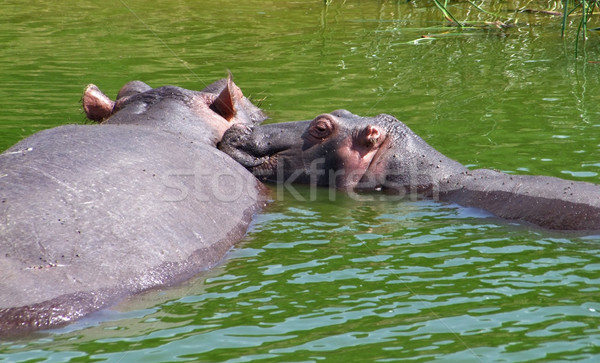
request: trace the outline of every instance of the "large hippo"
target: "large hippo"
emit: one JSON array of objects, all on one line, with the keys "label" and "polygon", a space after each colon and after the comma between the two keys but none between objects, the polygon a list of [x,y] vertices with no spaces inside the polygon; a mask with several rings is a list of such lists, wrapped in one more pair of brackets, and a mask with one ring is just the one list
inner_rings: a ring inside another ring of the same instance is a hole
[{"label": "large hippo", "polygon": [[215,147],[225,130],[233,124],[255,124],[265,118],[262,112],[243,96],[239,88],[228,78],[214,83],[201,92],[169,86],[154,89],[139,81],[130,82],[122,88],[115,103],[92,84],[84,91],[83,104],[88,118],[104,122],[98,125],[68,125],[38,132],[0,154],[0,336],[60,326],[114,303],[128,295],[152,288],[176,283],[215,265],[244,234],[254,213],[264,205],[264,187],[245,169]]},{"label": "large hippo", "polygon": [[486,169],[470,170],[461,164],[442,155],[394,117],[384,114],[373,117],[361,117],[344,110],[338,110],[327,114],[318,115],[314,120],[265,125],[254,127],[243,125],[235,126],[226,132],[219,147],[245,166],[262,180],[280,183],[296,182],[335,187],[352,191],[363,190],[386,191],[412,197],[427,197],[471,207],[481,208],[507,219],[526,221],[550,229],[600,231],[600,186],[591,183],[568,181],[553,177],[539,176],[511,175]]}]

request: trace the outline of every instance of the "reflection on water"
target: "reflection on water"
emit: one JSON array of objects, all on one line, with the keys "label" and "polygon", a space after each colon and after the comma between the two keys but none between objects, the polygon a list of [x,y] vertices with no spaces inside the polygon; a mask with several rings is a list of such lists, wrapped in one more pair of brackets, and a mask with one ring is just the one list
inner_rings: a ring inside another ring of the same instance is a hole
[{"label": "reflection on water", "polygon": [[[154,85],[173,84],[197,90],[231,70],[245,93],[260,101],[275,122],[311,118],[320,113],[343,107],[364,116],[385,112],[398,116],[434,147],[469,166],[598,182],[600,151],[598,132],[600,79],[596,38],[591,37],[586,55],[577,60],[558,36],[560,24],[540,15],[528,15],[518,27],[505,30],[444,28],[436,9],[415,2],[393,1],[365,2],[273,2],[255,1],[213,3],[176,1],[147,3],[134,0],[109,4],[49,3],[7,4],[1,7],[0,40],[0,149],[39,129],[84,120],[78,104],[83,86],[92,81],[113,97],[121,85],[134,78]],[[582,237],[537,229],[493,218],[483,212],[429,201],[398,201],[358,202],[338,193],[333,203],[325,190],[310,202],[298,201],[290,195],[261,214],[244,242],[232,252],[222,266],[182,286],[137,297],[66,328],[26,339],[0,343],[0,361],[233,361],[361,361],[426,360],[455,361],[598,360],[599,332],[600,236]]]},{"label": "reflection on water", "polygon": [[290,195],[287,203],[274,204],[259,217],[246,241],[231,253],[225,265],[181,287],[147,294],[147,298],[131,299],[140,306],[122,305],[118,311],[108,311],[30,343],[1,346],[6,357],[44,357],[64,361],[88,351],[89,359],[145,361],[202,360],[217,361],[304,360],[357,356],[369,361],[414,358],[456,361],[514,361],[544,359],[580,359],[592,361],[598,352],[600,305],[596,298],[599,290],[600,249],[597,238],[579,238],[571,235],[531,229],[500,222],[468,209],[426,201],[382,202],[377,205],[356,202],[339,193],[336,203],[329,203],[329,192],[324,191],[312,202],[294,202]]}]

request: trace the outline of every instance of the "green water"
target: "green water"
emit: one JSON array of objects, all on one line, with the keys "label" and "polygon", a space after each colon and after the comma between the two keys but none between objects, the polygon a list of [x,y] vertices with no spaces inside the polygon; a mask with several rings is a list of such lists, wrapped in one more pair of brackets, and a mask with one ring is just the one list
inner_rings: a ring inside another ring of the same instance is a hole
[{"label": "green water", "polygon": [[[94,83],[112,97],[129,80],[140,79],[154,86],[172,84],[198,90],[232,70],[236,83],[277,121],[310,119],[320,113],[343,107],[361,115],[394,114],[441,152],[472,167],[486,167],[516,173],[549,175],[600,183],[600,39],[592,33],[580,58],[573,57],[573,32],[560,39],[560,19],[521,13],[518,27],[506,30],[445,28],[435,9],[420,2],[388,1],[332,1],[329,7],[321,1],[123,1],[95,3],[27,1],[0,4],[0,150],[38,130],[85,120],[78,101],[86,84]],[[314,196],[301,187],[297,190],[304,200],[289,192],[258,216],[246,239],[215,269],[183,285],[138,296],[63,329],[41,333],[29,338],[0,342],[0,362],[12,362],[323,361],[452,361],[456,362],[597,361],[600,357],[600,237],[556,233],[491,218],[479,211],[427,201],[395,201],[361,202],[324,190]],[[521,2],[502,2],[496,11],[522,6]]]}]

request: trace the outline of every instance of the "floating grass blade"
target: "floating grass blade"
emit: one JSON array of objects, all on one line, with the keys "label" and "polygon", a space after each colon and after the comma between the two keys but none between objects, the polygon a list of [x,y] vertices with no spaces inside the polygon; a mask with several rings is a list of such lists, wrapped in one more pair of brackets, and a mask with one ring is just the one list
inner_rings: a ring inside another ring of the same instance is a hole
[{"label": "floating grass blade", "polygon": [[443,4],[438,0],[434,0],[435,5],[439,8],[447,19],[451,20],[457,24],[458,26],[462,28],[463,26],[452,14],[451,12],[447,10],[446,6]]}]

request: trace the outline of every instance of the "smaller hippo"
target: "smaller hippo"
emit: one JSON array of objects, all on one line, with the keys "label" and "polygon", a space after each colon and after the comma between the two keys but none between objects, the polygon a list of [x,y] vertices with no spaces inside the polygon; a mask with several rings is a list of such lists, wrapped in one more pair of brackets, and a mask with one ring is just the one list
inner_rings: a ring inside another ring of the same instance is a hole
[{"label": "smaller hippo", "polygon": [[382,114],[375,117],[361,117],[344,110],[337,110],[327,114],[318,115],[314,120],[256,126],[236,125],[225,133],[219,147],[264,181],[283,183],[295,182],[323,186],[332,186],[351,191],[385,191],[404,195],[425,197],[487,210],[502,218],[525,221],[550,229],[563,230],[600,230],[600,186],[590,183],[569,181],[553,177],[539,176],[511,175],[486,169],[470,170],[458,162],[445,157],[393,116]]}]

